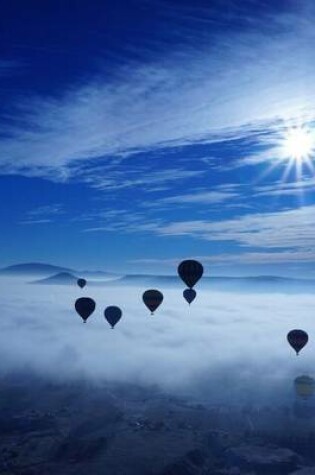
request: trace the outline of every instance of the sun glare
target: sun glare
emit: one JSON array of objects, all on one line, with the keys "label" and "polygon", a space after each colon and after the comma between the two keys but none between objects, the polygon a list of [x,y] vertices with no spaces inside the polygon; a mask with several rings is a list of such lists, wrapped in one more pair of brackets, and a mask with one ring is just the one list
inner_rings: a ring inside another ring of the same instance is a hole
[{"label": "sun glare", "polygon": [[[265,171],[259,176],[259,180],[271,173],[279,166],[284,169],[280,178],[280,182],[284,184],[288,181],[295,180],[298,184],[306,177],[310,175],[315,177],[315,131],[312,127],[300,126],[295,126],[282,131],[278,136],[275,142],[274,150],[274,155],[270,155],[273,159]],[[303,188],[301,186],[301,194]]]},{"label": "sun glare", "polygon": [[297,127],[289,129],[285,132],[280,143],[280,159],[287,162],[284,172],[280,180],[285,183],[290,174],[294,171],[297,182],[301,181],[303,177],[304,173],[308,173],[315,174],[314,160],[315,148],[315,138],[314,129],[303,127]]},{"label": "sun glare", "polygon": [[297,161],[302,161],[309,158],[312,153],[314,146],[314,138],[310,130],[308,130],[301,128],[297,128],[289,131],[287,135],[285,136],[283,146],[283,153],[284,157],[289,159],[293,159]]}]

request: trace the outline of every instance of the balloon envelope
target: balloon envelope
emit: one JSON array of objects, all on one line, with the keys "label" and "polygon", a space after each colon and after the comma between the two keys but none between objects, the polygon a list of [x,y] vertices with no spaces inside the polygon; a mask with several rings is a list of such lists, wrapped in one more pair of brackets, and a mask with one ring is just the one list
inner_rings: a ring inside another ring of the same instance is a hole
[{"label": "balloon envelope", "polygon": [[287,336],[287,339],[291,347],[295,350],[297,355],[298,355],[302,348],[307,344],[308,340],[308,335],[305,331],[298,329],[294,329],[289,332]]},{"label": "balloon envelope", "polygon": [[294,383],[296,394],[300,397],[304,399],[307,399],[313,395],[315,391],[315,380],[311,377],[306,375],[302,375],[295,378]]},{"label": "balloon envelope", "polygon": [[183,295],[186,301],[190,304],[196,297],[196,291],[193,289],[185,289],[183,293]]},{"label": "balloon envelope", "polygon": [[163,295],[160,291],[153,289],[149,289],[143,293],[143,301],[144,303],[151,312],[153,314],[154,311],[159,307],[163,300]]},{"label": "balloon envelope", "polygon": [[85,279],[81,278],[77,280],[77,283],[80,288],[84,288],[85,287],[87,283]]},{"label": "balloon envelope", "polygon": [[184,260],[179,264],[178,269],[178,273],[180,277],[187,286],[187,287],[192,288],[199,280],[202,277],[203,273],[203,267],[201,263],[197,261],[193,260]]},{"label": "balloon envelope", "polygon": [[121,318],[122,314],[122,312],[120,308],[116,306],[109,306],[104,310],[104,314],[105,318],[111,326],[113,329],[118,322]]},{"label": "balloon envelope", "polygon": [[78,314],[79,314],[85,323],[88,318],[94,312],[96,305],[95,301],[93,299],[86,297],[82,297],[78,299],[77,299],[75,303],[75,308]]}]

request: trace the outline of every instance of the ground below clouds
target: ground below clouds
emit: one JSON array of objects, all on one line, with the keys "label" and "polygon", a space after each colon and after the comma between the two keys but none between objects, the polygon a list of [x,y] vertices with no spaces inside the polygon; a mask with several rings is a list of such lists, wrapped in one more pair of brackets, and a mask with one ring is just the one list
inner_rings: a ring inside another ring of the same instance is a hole
[{"label": "ground below clouds", "polygon": [[305,418],[299,416],[294,405],[263,406],[243,405],[204,405],[164,393],[154,387],[148,388],[127,384],[105,384],[94,386],[87,382],[60,384],[26,375],[17,374],[1,379],[0,421],[1,427],[0,452],[0,473],[27,475],[61,474],[164,475],[284,474],[315,473],[311,471],[298,472],[315,466],[315,457],[313,449],[315,441],[314,413]]}]

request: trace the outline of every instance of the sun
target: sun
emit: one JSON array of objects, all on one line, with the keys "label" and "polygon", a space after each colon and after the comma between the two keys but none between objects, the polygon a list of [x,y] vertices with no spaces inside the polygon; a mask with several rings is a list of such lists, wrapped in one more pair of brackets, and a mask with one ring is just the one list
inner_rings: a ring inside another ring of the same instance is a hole
[{"label": "sun", "polygon": [[265,170],[258,176],[258,181],[273,173],[278,168],[284,169],[279,179],[280,186],[285,185],[288,181],[296,183],[296,190],[299,191],[299,185],[301,185],[300,189],[302,194],[303,186],[303,181],[308,177],[315,177],[315,128],[305,125],[285,126],[274,136],[274,141],[269,143],[273,144],[268,152],[269,156],[269,163]]},{"label": "sun", "polygon": [[311,156],[314,149],[314,137],[311,131],[307,129],[303,128],[295,128],[288,131],[283,140],[282,153],[284,158],[301,162],[309,160],[310,156]]},{"label": "sun", "polygon": [[284,172],[281,178],[281,182],[286,182],[288,177],[294,172],[296,181],[298,182],[302,180],[305,173],[311,173],[311,176],[315,174],[314,160],[315,150],[315,137],[314,130],[305,126],[296,127],[288,129],[284,132],[279,144],[280,148],[278,157],[283,161],[287,162]]}]

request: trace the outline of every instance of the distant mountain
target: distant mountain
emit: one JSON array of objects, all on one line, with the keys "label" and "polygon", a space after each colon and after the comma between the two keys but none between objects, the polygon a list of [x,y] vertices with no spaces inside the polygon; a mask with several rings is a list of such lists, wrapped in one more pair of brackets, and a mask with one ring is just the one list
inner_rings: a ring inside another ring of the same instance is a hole
[{"label": "distant mountain", "polygon": [[33,284],[37,284],[56,285],[76,285],[78,277],[77,277],[70,273],[66,272],[63,272],[56,274],[47,278],[42,279],[30,282]]},{"label": "distant mountain", "polygon": [[[73,273],[65,272],[61,272],[51,276],[30,282],[32,284],[55,285],[77,285],[78,278],[82,277],[82,273],[75,275]],[[100,280],[100,278],[96,278],[96,280],[92,280],[88,279],[86,274],[84,274],[84,278],[86,278],[88,286],[105,286],[110,281],[117,281],[117,278],[109,278],[110,274],[103,275],[103,280]]]},{"label": "distant mountain", "polygon": [[[257,282],[268,283],[272,282],[287,283],[308,283],[315,284],[315,280],[301,279],[296,279],[287,277],[275,276],[262,275],[260,276],[247,276],[243,277],[225,276],[203,276],[197,284],[198,286],[205,282],[209,283],[220,282]],[[184,285],[177,275],[162,275],[140,274],[130,274],[121,277],[121,281],[129,282],[134,281],[156,281],[168,283],[175,283],[180,285]]]},{"label": "distant mountain", "polygon": [[77,272],[78,275],[82,276],[86,279],[92,278],[91,279],[99,280],[116,279],[121,278],[121,275],[109,272],[103,271],[85,271],[87,270],[83,271]]},{"label": "distant mountain", "polygon": [[[205,276],[196,284],[196,290],[208,289],[216,290],[245,292],[249,291],[256,292],[275,292],[288,293],[292,292],[296,293],[311,292],[315,291],[315,281],[313,280],[288,278],[276,276],[260,276],[238,277],[228,277],[230,276],[215,277]],[[166,287],[185,288],[184,284],[176,275],[170,276],[138,275],[127,275],[122,277],[119,281],[111,281],[103,283],[108,286],[121,285],[128,285],[146,287],[154,287],[161,288]]]},{"label": "distant mountain", "polygon": [[[54,285],[55,284],[68,284],[72,285],[78,278],[85,278],[90,286],[114,286],[121,285],[143,287],[180,288],[184,290],[185,286],[175,273],[172,275],[161,275],[137,274],[121,275],[105,271],[78,271],[48,264],[34,263],[29,263],[10,266],[0,270],[0,276],[34,276],[42,279],[34,282]],[[196,290],[209,289],[227,291],[233,291],[244,292],[248,291],[257,292],[280,292],[284,293],[297,292],[301,293],[306,292],[314,292],[315,288],[315,280],[299,279],[267,275],[262,275],[258,276],[235,277],[225,276],[204,276],[196,286]]]},{"label": "distant mountain", "polygon": [[77,271],[72,269],[48,264],[42,263],[26,263],[24,264],[19,264],[6,267],[0,270],[0,275],[21,276],[25,276],[30,275],[47,277],[51,276],[55,276],[56,274],[65,272],[71,274],[75,274],[79,276],[87,279],[104,280],[115,278],[120,278],[120,275],[105,271],[90,271],[86,270],[82,271]]},{"label": "distant mountain", "polygon": [[[181,286],[182,284],[178,276],[174,275],[156,275],[134,274],[133,274],[123,276],[119,279],[119,283],[127,285],[155,285],[176,286]],[[113,280],[107,283],[110,284],[115,285],[115,281]],[[116,282],[117,284],[117,279]]]},{"label": "distant mountain", "polygon": [[66,268],[52,265],[48,264],[38,263],[27,263],[23,264],[20,264],[9,266],[0,270],[0,275],[30,275],[47,276],[63,272],[70,272],[68,273],[74,272],[70,269]]}]

